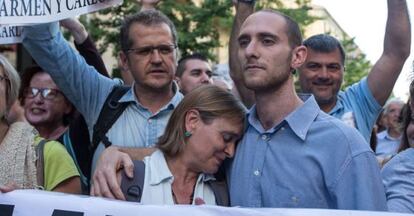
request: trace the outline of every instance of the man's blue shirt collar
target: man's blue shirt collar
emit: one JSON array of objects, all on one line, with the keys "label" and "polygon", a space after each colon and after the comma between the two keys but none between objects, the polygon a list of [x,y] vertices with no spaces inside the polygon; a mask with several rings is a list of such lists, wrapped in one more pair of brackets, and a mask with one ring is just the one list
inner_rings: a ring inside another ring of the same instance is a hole
[{"label": "man's blue shirt collar", "polygon": [[269,133],[271,134],[277,131],[283,126],[287,124],[292,130],[300,139],[305,140],[308,132],[311,126],[315,119],[319,115],[320,109],[313,95],[305,94],[301,94],[300,97],[304,102],[304,104],[298,107],[292,112],[280,123],[271,128],[266,131],[264,129],[258,118],[257,119],[256,104],[251,108],[248,113],[248,125],[251,126],[260,133]]},{"label": "man's blue shirt collar", "polygon": [[[174,94],[173,98],[171,99],[169,103],[164,106],[164,107],[160,109],[160,111],[168,109],[175,109],[180,102],[183,98],[184,97],[180,91],[178,89],[177,83],[173,82],[173,86],[172,86]],[[136,98],[137,98],[134,91],[134,85],[136,84],[133,84],[130,88],[125,95],[122,96],[119,100],[120,103],[129,102],[136,102],[139,107],[143,107]]]}]

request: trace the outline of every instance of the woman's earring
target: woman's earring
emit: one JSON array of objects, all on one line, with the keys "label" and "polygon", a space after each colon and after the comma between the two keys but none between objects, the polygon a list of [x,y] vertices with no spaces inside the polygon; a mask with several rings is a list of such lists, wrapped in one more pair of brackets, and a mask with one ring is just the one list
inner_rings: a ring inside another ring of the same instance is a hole
[{"label": "woman's earring", "polygon": [[184,136],[188,138],[189,137],[193,134],[189,131],[185,131]]}]

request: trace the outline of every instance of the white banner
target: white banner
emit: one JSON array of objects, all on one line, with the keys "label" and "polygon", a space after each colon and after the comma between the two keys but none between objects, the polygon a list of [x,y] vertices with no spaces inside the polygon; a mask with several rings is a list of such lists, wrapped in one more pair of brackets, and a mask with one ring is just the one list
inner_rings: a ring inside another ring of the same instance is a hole
[{"label": "white banner", "polygon": [[11,25],[16,25],[40,23],[44,23],[56,21],[71,17],[74,17],[79,15],[93,12],[120,4],[122,4],[122,0],[0,0],[0,24]]},{"label": "white banner", "polygon": [[0,44],[8,44],[21,43],[22,41],[22,27],[20,26],[1,26],[0,24]]},{"label": "white banner", "polygon": [[292,209],[258,208],[254,209],[250,208],[227,207],[209,206],[205,205],[199,206],[180,205],[170,206],[141,205],[137,203],[125,202],[93,197],[73,195],[66,194],[32,190],[18,190],[4,194],[0,194],[0,215],[3,216],[63,216],[136,216],[143,215],[158,216],[163,216],[167,215],[172,216],[208,216],[206,215],[217,216],[225,215],[232,216],[328,216],[388,216],[392,215],[397,216],[403,216],[403,214],[380,212],[358,211],[325,210],[317,209]]}]

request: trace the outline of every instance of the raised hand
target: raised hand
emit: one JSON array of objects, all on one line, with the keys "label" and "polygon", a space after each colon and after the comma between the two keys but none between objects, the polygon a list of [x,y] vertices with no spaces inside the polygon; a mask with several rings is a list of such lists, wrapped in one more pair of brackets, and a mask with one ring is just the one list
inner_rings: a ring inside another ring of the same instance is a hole
[{"label": "raised hand", "polygon": [[141,11],[146,10],[155,9],[155,7],[159,4],[160,0],[137,0],[138,2],[141,6]]}]

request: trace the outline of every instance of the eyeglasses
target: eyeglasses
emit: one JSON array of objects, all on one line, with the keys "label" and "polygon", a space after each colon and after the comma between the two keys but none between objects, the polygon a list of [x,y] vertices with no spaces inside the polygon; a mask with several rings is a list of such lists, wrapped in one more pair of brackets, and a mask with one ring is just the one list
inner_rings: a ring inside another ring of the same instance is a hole
[{"label": "eyeglasses", "polygon": [[47,99],[50,100],[54,99],[60,94],[62,94],[60,90],[49,88],[43,88],[27,87],[24,93],[25,97],[30,98],[35,98],[40,92],[40,94],[43,99]]},{"label": "eyeglasses", "polygon": [[145,57],[148,56],[153,53],[154,50],[156,50],[162,55],[168,55],[172,53],[177,47],[176,45],[160,45],[156,46],[146,46],[138,48],[132,48],[127,50],[128,53],[133,53],[136,55]]}]

